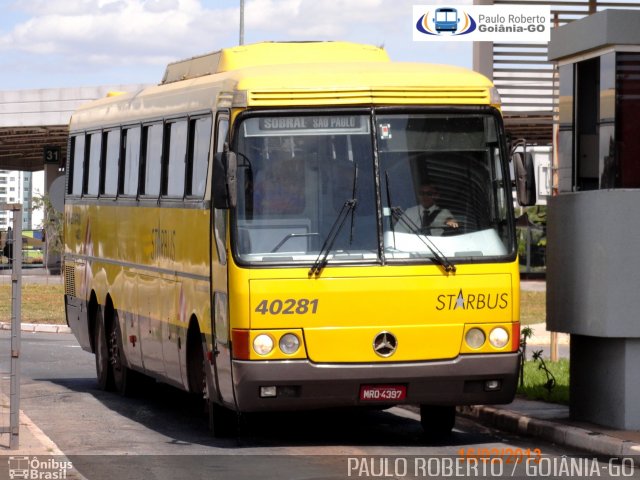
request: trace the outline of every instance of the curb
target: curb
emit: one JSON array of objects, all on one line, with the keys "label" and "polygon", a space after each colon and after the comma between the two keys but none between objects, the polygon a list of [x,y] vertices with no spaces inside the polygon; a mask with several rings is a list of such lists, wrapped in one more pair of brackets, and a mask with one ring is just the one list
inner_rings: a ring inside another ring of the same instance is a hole
[{"label": "curb", "polygon": [[[37,324],[21,323],[21,332],[34,333],[71,333],[71,329],[67,325],[44,324]],[[0,330],[11,330],[11,323],[4,322],[0,322]]]},{"label": "curb", "polygon": [[475,420],[485,425],[516,434],[536,437],[555,444],[580,449],[596,454],[611,457],[619,457],[640,456],[640,444],[582,428],[527,416],[513,411],[487,406],[469,406],[465,407],[458,407],[458,414]]}]

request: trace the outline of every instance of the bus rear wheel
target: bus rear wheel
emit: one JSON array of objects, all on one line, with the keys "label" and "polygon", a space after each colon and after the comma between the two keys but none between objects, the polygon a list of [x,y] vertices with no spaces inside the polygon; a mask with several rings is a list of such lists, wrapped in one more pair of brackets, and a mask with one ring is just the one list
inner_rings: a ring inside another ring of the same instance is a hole
[{"label": "bus rear wheel", "polygon": [[131,396],[137,393],[137,389],[144,381],[143,375],[129,368],[126,364],[126,360],[124,354],[123,344],[118,312],[114,309],[110,325],[110,330],[108,340],[108,347],[109,361],[112,371],[114,387],[115,391],[124,396]]},{"label": "bus rear wheel", "polygon": [[106,391],[113,391],[114,385],[113,371],[109,359],[109,353],[102,310],[102,306],[97,305],[95,314],[94,343],[96,371],[97,379],[99,388]]},{"label": "bus rear wheel", "polygon": [[420,405],[420,421],[423,428],[425,437],[429,440],[437,440],[444,439],[450,436],[455,423],[455,415],[456,413],[455,406],[446,406]]}]

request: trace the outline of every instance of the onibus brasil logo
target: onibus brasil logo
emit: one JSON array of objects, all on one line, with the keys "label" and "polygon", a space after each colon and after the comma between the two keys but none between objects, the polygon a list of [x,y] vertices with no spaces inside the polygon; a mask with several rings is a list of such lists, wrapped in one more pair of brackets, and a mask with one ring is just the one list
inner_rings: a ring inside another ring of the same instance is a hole
[{"label": "onibus brasil logo", "polygon": [[10,456],[8,459],[9,477],[11,480],[16,479],[39,480],[64,480],[68,478],[67,475],[73,468],[72,462],[67,460],[63,460],[53,457],[42,458],[26,456]]},{"label": "onibus brasil logo", "polygon": [[437,8],[432,14],[429,10],[417,20],[416,29],[420,32],[427,35],[463,35],[468,34],[476,30],[476,22],[470,15],[465,12],[459,13],[456,8],[447,7]]}]

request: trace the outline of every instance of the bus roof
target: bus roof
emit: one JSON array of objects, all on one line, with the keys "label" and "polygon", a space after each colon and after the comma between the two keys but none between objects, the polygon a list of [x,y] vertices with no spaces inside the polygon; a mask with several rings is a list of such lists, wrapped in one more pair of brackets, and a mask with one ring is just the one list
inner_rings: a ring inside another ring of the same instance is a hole
[{"label": "bus roof", "polygon": [[[462,67],[418,63],[390,62],[385,51],[377,47],[340,42],[267,43],[216,51],[211,58],[198,57],[169,65],[163,83],[138,92],[101,99],[81,107],[73,115],[70,126],[71,130],[86,129],[155,117],[164,117],[197,111],[214,110],[218,107],[261,107],[377,105],[499,105],[492,95],[493,86],[490,80],[478,73]],[[190,77],[184,80],[168,80],[181,75]],[[216,73],[202,73],[215,67]]]},{"label": "bus roof", "polygon": [[356,62],[388,62],[389,58],[386,52],[381,48],[368,45],[344,42],[321,41],[323,42],[265,42],[228,48],[200,56],[171,63],[167,66],[162,83],[165,84],[206,75],[231,71],[249,67],[290,64],[329,63]]}]

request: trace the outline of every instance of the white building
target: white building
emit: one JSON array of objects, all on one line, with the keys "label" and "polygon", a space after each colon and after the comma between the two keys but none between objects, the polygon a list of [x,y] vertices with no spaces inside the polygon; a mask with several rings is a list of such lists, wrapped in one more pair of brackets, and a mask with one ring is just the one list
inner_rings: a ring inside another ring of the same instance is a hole
[{"label": "white building", "polygon": [[[33,211],[33,200],[34,196],[42,195],[44,191],[44,171],[30,172],[0,170],[0,203],[19,203],[23,205],[22,222],[22,230],[29,230],[41,228],[43,219],[43,213],[41,210]],[[6,231],[13,223],[12,213],[8,211],[0,211],[0,231]]]}]

